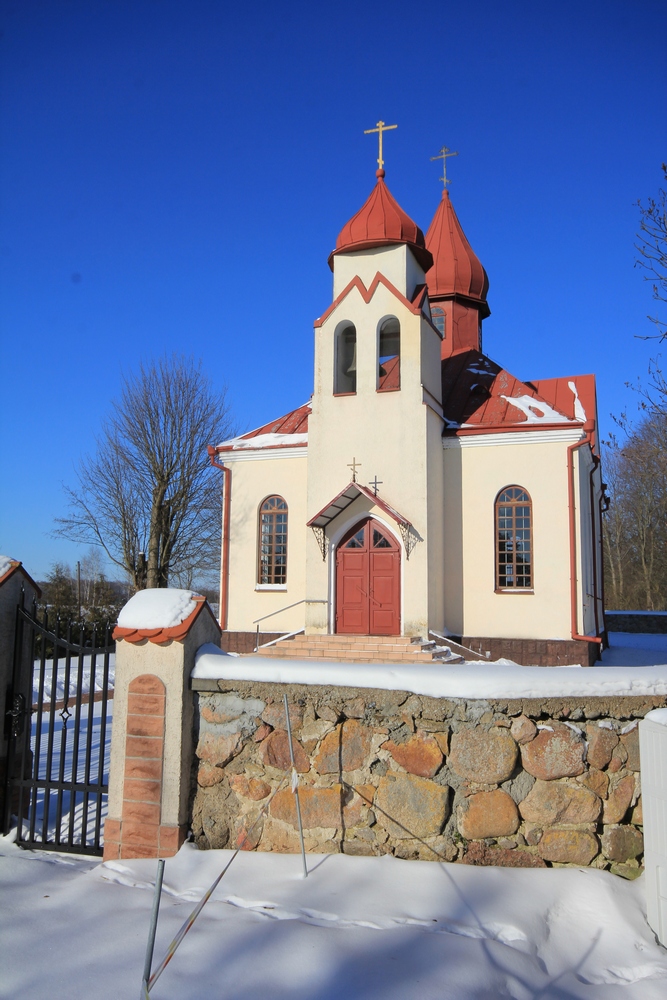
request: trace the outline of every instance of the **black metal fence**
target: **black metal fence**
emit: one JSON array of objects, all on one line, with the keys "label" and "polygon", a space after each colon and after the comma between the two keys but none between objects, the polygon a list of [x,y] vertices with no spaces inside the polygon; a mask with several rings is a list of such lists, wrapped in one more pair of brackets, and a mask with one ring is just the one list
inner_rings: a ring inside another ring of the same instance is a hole
[{"label": "black metal fence", "polygon": [[6,779],[4,829],[17,825],[17,842],[20,846],[101,855],[103,850],[102,829],[107,805],[111,711],[113,692],[113,644],[109,626],[87,632],[76,623],[50,622],[46,611],[40,621],[35,606],[29,611],[21,605],[17,609],[14,669],[7,716],[8,755]]}]

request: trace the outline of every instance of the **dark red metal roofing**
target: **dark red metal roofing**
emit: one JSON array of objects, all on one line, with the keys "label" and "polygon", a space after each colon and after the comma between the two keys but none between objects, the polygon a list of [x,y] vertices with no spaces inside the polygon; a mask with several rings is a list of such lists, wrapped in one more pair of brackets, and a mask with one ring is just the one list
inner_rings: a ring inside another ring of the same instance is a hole
[{"label": "dark red metal roofing", "polygon": [[335,254],[377,247],[390,244],[403,243],[408,245],[425,271],[431,267],[433,260],[425,245],[424,234],[416,224],[400,207],[389,191],[384,181],[384,171],[377,171],[378,180],[371,194],[360,210],[347,222],[338,235],[335,249],[329,257],[329,264],[333,269],[333,258]]},{"label": "dark red metal roofing", "polygon": [[482,265],[472,249],[462,229],[446,189],[425,237],[426,248],[432,253],[434,263],[427,276],[427,282],[430,297],[460,295],[485,303],[488,290],[488,278]]},{"label": "dark red metal roofing", "polygon": [[541,381],[536,383],[522,382],[477,350],[465,350],[442,361],[442,395],[444,416],[449,425],[444,432],[458,429],[462,425],[489,429],[510,425],[538,427],[548,422],[548,416],[534,423],[518,408],[503,397],[514,398],[528,396],[535,400],[538,409],[541,402],[557,413],[560,422],[570,421],[585,422],[575,412],[575,395],[568,383],[573,382],[587,418],[595,418],[595,385],[593,376],[579,376]]},{"label": "dark red metal roofing", "polygon": [[[271,422],[228,441],[224,442],[216,447],[215,452],[235,451],[234,442],[250,440],[261,435],[272,434],[290,435],[295,434],[308,434],[308,419],[312,409],[309,402]],[[293,447],[292,443],[286,442],[282,444],[269,445],[264,447]],[[305,442],[298,442],[303,444],[305,447]]]}]

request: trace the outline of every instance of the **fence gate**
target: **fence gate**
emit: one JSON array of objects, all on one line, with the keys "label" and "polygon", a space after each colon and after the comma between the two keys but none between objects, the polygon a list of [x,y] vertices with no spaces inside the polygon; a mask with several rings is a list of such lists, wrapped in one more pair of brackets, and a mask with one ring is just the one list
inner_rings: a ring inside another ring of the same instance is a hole
[{"label": "fence gate", "polygon": [[4,831],[8,831],[17,817],[17,843],[23,847],[99,855],[103,852],[102,829],[107,807],[110,732],[114,658],[109,626],[98,628],[55,620],[51,625],[46,612],[39,622],[35,605],[30,612],[21,605],[17,609],[13,678],[8,704],[8,751],[5,797]]}]

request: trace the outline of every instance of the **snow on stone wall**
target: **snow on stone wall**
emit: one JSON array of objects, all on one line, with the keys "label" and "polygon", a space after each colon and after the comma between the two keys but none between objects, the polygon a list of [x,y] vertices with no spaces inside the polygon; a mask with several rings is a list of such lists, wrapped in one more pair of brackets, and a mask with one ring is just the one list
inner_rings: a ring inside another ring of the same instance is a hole
[{"label": "snow on stone wall", "polygon": [[[287,690],[308,851],[337,852],[529,867],[547,867],[555,864],[590,865],[630,876],[639,874],[643,848],[637,719],[667,702],[666,696],[474,700],[435,698],[398,691],[361,688],[194,679],[199,704],[198,773],[192,820],[196,840],[201,848],[231,847],[239,843],[273,790],[284,782],[291,765],[281,696]],[[299,850],[294,800],[288,782],[270,802],[267,817],[252,830],[249,846],[265,852]]]}]

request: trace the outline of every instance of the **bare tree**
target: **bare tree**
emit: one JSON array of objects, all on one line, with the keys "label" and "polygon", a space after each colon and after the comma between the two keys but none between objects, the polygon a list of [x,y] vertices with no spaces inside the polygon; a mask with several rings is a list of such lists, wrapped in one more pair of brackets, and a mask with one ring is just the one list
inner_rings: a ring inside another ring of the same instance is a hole
[{"label": "bare tree", "polygon": [[[663,163],[662,170],[666,187],[659,190],[657,199],[649,198],[645,206],[638,200],[641,218],[639,234],[637,234],[638,242],[635,247],[639,255],[636,259],[636,265],[648,272],[645,276],[645,280],[652,282],[653,297],[657,302],[667,303],[667,164]],[[656,315],[647,317],[656,325],[658,331],[654,336],[663,341],[667,336],[667,323]]]},{"label": "bare tree", "polygon": [[69,504],[69,516],[59,519],[57,533],[69,539],[101,546],[111,560],[127,572],[136,589],[168,586],[170,577],[189,584],[195,572],[214,571],[220,556],[220,482],[210,466],[206,446],[233,434],[224,390],[216,392],[198,362],[175,355],[140,365],[138,373],[126,377],[119,397],[97,440],[96,455],[83,459],[77,471],[78,486],[65,489]]},{"label": "bare tree", "polygon": [[621,423],[628,436],[622,447],[614,439],[608,444],[605,456],[605,472],[611,497],[611,506],[605,517],[605,574],[608,606],[616,609],[667,610],[667,417],[656,412],[633,429]]}]

